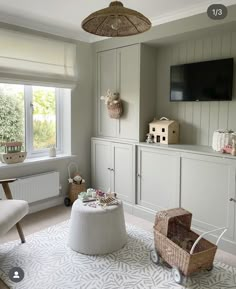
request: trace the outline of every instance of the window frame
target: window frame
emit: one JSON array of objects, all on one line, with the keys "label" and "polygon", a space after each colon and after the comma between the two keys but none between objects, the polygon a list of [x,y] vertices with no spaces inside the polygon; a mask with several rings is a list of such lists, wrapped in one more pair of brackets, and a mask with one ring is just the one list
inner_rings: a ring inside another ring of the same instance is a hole
[{"label": "window frame", "polygon": [[[35,84],[30,85],[26,84],[22,84],[18,82],[14,83],[4,82],[0,80],[0,83],[4,83],[9,85],[20,84],[24,86],[24,130],[25,150],[27,153],[27,158],[34,158],[39,157],[48,156],[49,152],[48,148],[37,150],[33,150],[33,91],[33,86],[40,86],[39,84]],[[62,154],[63,152],[63,105],[63,101],[64,89],[53,86],[50,86],[55,88],[56,106],[56,148],[57,154]],[[46,85],[40,85],[43,87],[51,87]]]}]

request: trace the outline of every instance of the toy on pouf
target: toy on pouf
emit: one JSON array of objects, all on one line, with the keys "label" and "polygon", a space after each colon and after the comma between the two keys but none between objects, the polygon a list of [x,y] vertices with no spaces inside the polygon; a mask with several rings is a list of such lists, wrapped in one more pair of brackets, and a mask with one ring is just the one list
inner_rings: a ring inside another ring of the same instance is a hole
[{"label": "toy on pouf", "polygon": [[100,190],[96,190],[91,188],[85,192],[81,192],[78,197],[81,201],[87,205],[92,207],[95,208],[98,206],[106,207],[107,206],[115,205],[119,204],[119,200],[117,198],[117,194],[114,192],[108,192],[106,193]]},{"label": "toy on pouf", "polygon": [[[65,206],[69,206],[73,204],[73,202],[77,199],[79,194],[82,192],[86,191],[85,182],[85,181],[82,177],[78,172],[78,167],[76,163],[72,162],[71,162],[68,167],[68,171],[69,179],[68,177],[69,188],[68,197],[65,198],[64,201]],[[72,176],[71,170],[72,172],[72,168],[74,168],[74,172],[75,171]]]}]

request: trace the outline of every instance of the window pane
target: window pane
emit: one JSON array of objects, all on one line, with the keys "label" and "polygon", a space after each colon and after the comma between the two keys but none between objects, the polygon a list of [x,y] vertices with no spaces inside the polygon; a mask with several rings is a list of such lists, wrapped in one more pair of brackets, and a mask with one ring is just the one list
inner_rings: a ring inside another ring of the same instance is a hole
[{"label": "window pane", "polygon": [[49,148],[52,146],[56,146],[56,101],[55,88],[46,87],[42,87],[32,86],[33,92],[33,150],[39,150]]},{"label": "window pane", "polygon": [[[24,86],[22,85],[8,84],[0,83],[0,142],[15,141],[19,141],[23,142],[23,146],[25,146],[24,142],[25,138],[24,123],[25,123],[24,102]],[[3,151],[3,147],[0,147],[0,150]]]}]

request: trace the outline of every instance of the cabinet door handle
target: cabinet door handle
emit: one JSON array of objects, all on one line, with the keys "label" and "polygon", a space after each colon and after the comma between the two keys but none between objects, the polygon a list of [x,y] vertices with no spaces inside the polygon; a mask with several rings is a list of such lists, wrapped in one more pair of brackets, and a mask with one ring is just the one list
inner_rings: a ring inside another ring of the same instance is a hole
[{"label": "cabinet door handle", "polygon": [[108,168],[108,170],[111,170],[111,168]]},{"label": "cabinet door handle", "polygon": [[235,202],[236,204],[236,199],[232,198],[230,198],[229,201],[231,202]]},{"label": "cabinet door handle", "polygon": [[142,176],[140,174],[136,174],[138,175],[136,176],[140,178]]},{"label": "cabinet door handle", "polygon": [[110,169],[110,170],[114,172],[114,169]]}]

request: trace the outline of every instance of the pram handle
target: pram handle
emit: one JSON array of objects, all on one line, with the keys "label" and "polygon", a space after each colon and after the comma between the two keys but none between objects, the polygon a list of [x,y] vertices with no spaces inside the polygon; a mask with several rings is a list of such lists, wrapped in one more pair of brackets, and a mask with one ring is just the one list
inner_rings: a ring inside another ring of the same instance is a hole
[{"label": "pram handle", "polygon": [[194,250],[198,243],[204,236],[214,232],[223,230],[223,231],[218,238],[216,242],[216,244],[217,246],[219,242],[222,237],[227,230],[227,228],[223,227],[224,228],[219,228],[206,232],[202,233],[196,240],[193,245],[191,249],[190,254],[193,254]]}]

